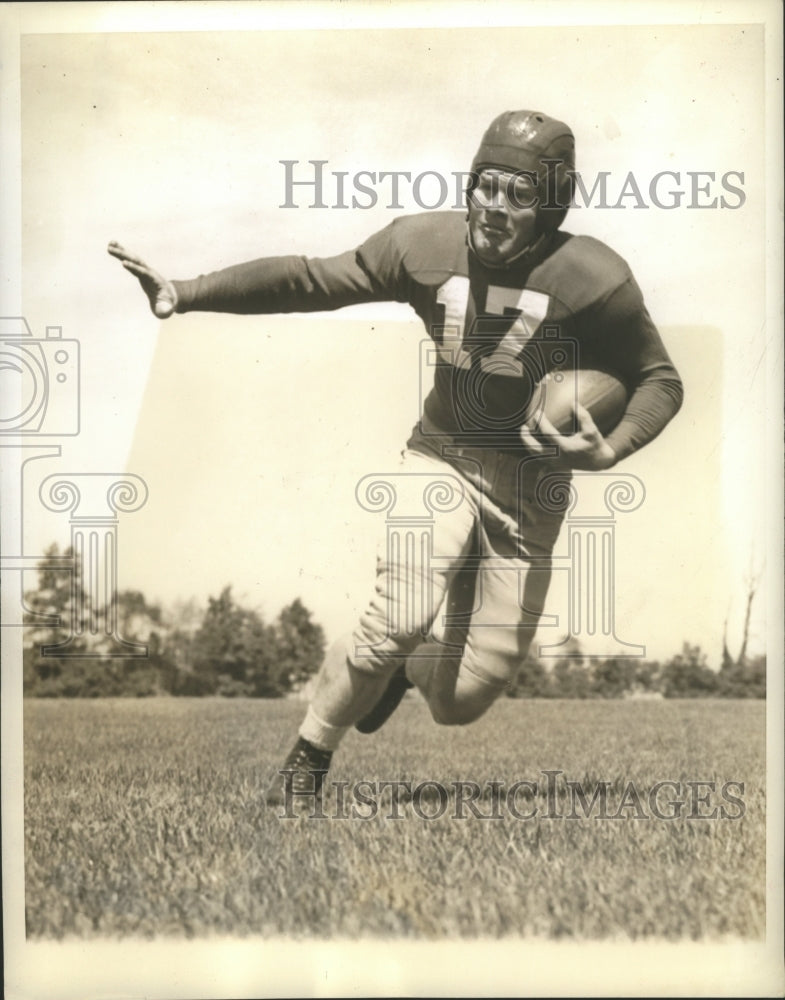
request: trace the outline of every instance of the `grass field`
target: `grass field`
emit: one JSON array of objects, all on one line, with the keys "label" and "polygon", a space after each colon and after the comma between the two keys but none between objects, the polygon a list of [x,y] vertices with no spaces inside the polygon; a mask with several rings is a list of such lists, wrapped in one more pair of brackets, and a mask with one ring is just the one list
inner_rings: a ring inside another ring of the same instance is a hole
[{"label": "grass field", "polygon": [[[375,737],[350,733],[335,760],[333,780],[351,783],[382,780],[439,781],[503,782],[506,788],[525,778],[540,786],[512,800],[523,820],[500,802],[497,819],[482,819],[450,800],[438,819],[439,797],[403,803],[395,820],[384,796],[373,818],[323,819],[282,819],[264,804],[262,793],[292,740],[304,706],[292,702],[190,699],[63,701],[28,700],[25,705],[26,929],[30,937],[258,935],[426,938],[525,935],[566,939],[699,939],[730,935],[759,940],[765,930],[764,702],[502,701],[475,725],[460,729],[436,728],[419,699],[412,698]],[[587,794],[606,781],[609,819],[576,811],[562,780],[578,780]],[[674,781],[656,801],[663,814],[678,810],[667,803],[677,797],[686,803],[675,820],[653,816],[648,795],[659,781]],[[474,806],[482,816],[497,810],[485,793]],[[562,771],[549,797],[543,770]],[[738,803],[720,795],[728,781],[744,783],[731,789]],[[689,781],[716,782],[714,788],[685,785]],[[623,794],[631,781],[639,801]],[[325,812],[338,811],[331,792]]]}]

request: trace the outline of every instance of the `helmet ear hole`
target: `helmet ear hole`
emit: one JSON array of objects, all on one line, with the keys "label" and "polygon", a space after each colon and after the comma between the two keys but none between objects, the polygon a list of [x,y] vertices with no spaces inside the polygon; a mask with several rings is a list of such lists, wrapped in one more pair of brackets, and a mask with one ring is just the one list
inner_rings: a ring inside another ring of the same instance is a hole
[{"label": "helmet ear hole", "polygon": [[574,167],[570,164],[572,149],[559,149],[560,144],[557,140],[551,155],[548,159],[544,182],[540,187],[540,200],[537,220],[539,232],[553,232],[561,226],[573,201],[575,184],[574,177]]}]

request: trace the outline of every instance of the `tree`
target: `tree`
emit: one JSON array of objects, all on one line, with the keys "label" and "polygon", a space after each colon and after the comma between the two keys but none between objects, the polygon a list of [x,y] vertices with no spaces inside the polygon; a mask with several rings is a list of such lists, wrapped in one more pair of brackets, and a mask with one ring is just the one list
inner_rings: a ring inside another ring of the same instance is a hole
[{"label": "tree", "polygon": [[718,675],[707,666],[707,658],[699,646],[692,646],[685,641],[681,652],[665,663],[663,670],[663,695],[667,698],[689,698],[716,695],[718,688]]},{"label": "tree", "polygon": [[[103,627],[89,627],[90,609],[78,578],[71,548],[61,554],[56,543],[48,548],[38,567],[38,589],[25,593],[24,692],[29,695],[86,697],[169,693],[183,695],[218,694],[228,696],[280,697],[303,686],[321,664],[326,643],[323,630],[298,598],[281,610],[274,624],[267,625],[259,612],[239,605],[228,585],[201,611],[193,601],[179,603],[166,617],[158,605],[149,603],[142,592],[128,589],[113,596],[110,619],[123,639],[147,645],[147,655],[126,655],[130,647],[122,647],[119,656],[116,641]],[[61,655],[43,656],[41,646],[63,647]]]},{"label": "tree", "polygon": [[[113,662],[120,668],[121,688],[117,693],[126,695],[147,696],[171,690],[173,677],[173,665],[166,657],[166,630],[160,605],[148,603],[142,592],[134,590],[126,590],[118,593],[115,597],[118,633],[125,639],[143,644],[148,648],[145,656],[116,658]],[[97,644],[96,648],[99,652],[102,644]]]},{"label": "tree", "polygon": [[734,698],[766,698],[766,655],[761,655],[748,659],[742,664],[734,663],[729,666],[723,666],[718,677],[718,694],[723,697]]},{"label": "tree", "polygon": [[520,666],[514,679],[507,692],[509,697],[533,698],[552,697],[550,677],[541,660],[530,653]]},{"label": "tree", "polygon": [[193,640],[193,672],[182,693],[196,694],[213,693],[228,696],[280,697],[302,684],[319,667],[324,651],[324,634],[322,628],[311,621],[311,614],[298,599],[282,610],[274,626],[267,625],[257,611],[241,607],[232,596],[231,587],[227,585],[217,598],[210,598],[202,623]]},{"label": "tree", "polygon": [[231,592],[231,586],[226,586],[217,598],[210,598],[201,626],[194,638],[194,652],[193,661],[195,689],[189,693],[215,693],[222,687],[222,693],[250,694],[247,675],[250,665],[245,639],[248,613],[235,602]]},{"label": "tree", "polygon": [[653,694],[661,692],[662,682],[662,668],[659,661],[635,660],[631,685],[633,692],[644,694]]},{"label": "tree", "polygon": [[563,645],[563,655],[556,661],[552,675],[552,682],[553,696],[559,698],[586,698],[591,696],[591,680],[589,671],[586,665],[586,658],[581,649],[579,641],[571,635]]},{"label": "tree", "polygon": [[155,604],[149,604],[142,592],[133,590],[126,590],[118,593],[115,598],[117,609],[117,622],[119,634],[123,636],[133,636],[144,641],[158,631],[163,631],[162,613],[160,606]]},{"label": "tree", "polygon": [[162,657],[165,675],[162,681],[165,689],[174,694],[186,694],[193,675],[193,660],[196,646],[195,641],[204,616],[204,609],[192,598],[185,601],[176,601],[165,613],[165,636]]},{"label": "tree", "polygon": [[746,580],[747,592],[742,639],[738,655],[735,659],[730,653],[727,642],[727,615],[724,627],[722,661],[718,681],[718,692],[722,697],[741,698],[749,697],[766,698],[766,655],[759,655],[750,659],[747,652],[750,634],[750,624],[752,607],[759,583],[759,577],[750,570]]},{"label": "tree", "polygon": [[298,691],[319,668],[323,659],[325,650],[325,636],[322,627],[312,621],[311,613],[307,610],[299,597],[280,611],[275,627],[276,652],[278,659],[279,668],[285,679],[287,690]]},{"label": "tree", "polygon": [[249,693],[256,697],[280,697],[286,693],[290,686],[285,665],[280,660],[277,637],[275,628],[264,623],[260,615],[256,614],[248,618],[246,625],[245,638],[249,660],[251,665],[249,676]]},{"label": "tree", "polygon": [[[148,604],[140,591],[124,591],[112,596],[112,600],[120,634],[126,639],[147,644],[148,656],[117,657],[112,639],[101,629],[91,632],[89,618],[91,609],[76,572],[73,551],[69,546],[61,555],[56,543],[48,547],[38,566],[38,589],[25,593],[26,621],[29,625],[24,638],[23,655],[23,676],[24,692],[29,695],[86,697],[128,695],[140,696],[158,693],[162,686],[163,666],[162,650],[164,629],[159,607]],[[44,655],[42,648],[63,646],[61,656],[55,647],[52,655]]]},{"label": "tree", "polygon": [[618,698],[631,689],[635,671],[635,667],[629,659],[620,657],[609,657],[607,658],[593,660],[591,666],[591,692],[600,698]]},{"label": "tree", "polygon": [[[65,642],[71,632],[73,604],[72,577],[74,570],[68,563],[57,565],[57,560],[73,559],[73,550],[70,546],[61,553],[57,543],[53,543],[46,550],[37,567],[38,589],[24,593],[26,627],[23,642],[23,689],[26,694],[55,695],[61,693],[63,671],[69,672],[69,659],[42,655],[42,647],[55,646]],[[83,618],[70,647],[72,652],[87,651],[86,631]],[[74,583],[77,610],[83,606],[80,583],[77,579]]]},{"label": "tree", "polygon": [[582,663],[566,658],[561,658],[556,662],[553,672],[553,684],[554,696],[558,698],[586,698],[591,696],[591,685],[589,673]]},{"label": "tree", "polygon": [[767,661],[766,656],[761,654],[749,661],[746,672],[745,695],[747,697],[766,698],[766,679]]}]

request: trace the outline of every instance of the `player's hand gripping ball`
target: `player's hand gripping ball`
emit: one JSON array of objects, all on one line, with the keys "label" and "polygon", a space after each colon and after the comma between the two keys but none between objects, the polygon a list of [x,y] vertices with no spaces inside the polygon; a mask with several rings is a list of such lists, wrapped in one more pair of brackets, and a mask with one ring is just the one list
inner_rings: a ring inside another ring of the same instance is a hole
[{"label": "player's hand gripping ball", "polygon": [[521,441],[532,453],[554,458],[557,463],[567,468],[594,471],[607,469],[616,463],[616,454],[604,437],[618,424],[626,409],[629,394],[623,382],[610,372],[591,369],[578,369],[549,374],[537,384],[524,424],[520,428]]}]

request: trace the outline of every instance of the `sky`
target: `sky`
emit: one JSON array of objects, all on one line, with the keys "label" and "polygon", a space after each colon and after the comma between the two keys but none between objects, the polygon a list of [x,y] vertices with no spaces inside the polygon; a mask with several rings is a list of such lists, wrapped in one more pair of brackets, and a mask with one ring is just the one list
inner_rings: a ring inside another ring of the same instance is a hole
[{"label": "sky", "polygon": [[[685,407],[659,440],[617,468],[645,483],[645,503],[616,519],[618,638],[645,646],[649,656],[669,657],[686,641],[702,645],[716,663],[727,617],[731,648],[739,644],[747,575],[763,573],[765,546],[764,104],[760,25],[43,33],[21,37],[22,310],[37,338],[47,325],[62,325],[64,337],[79,338],[81,381],[81,434],[61,440],[62,456],[29,464],[24,486],[25,548],[32,555],[53,539],[68,543],[68,517],[42,509],[37,484],[54,471],[128,471],[144,478],[150,498],[140,511],[120,517],[118,584],[166,604],[192,597],[201,603],[229,583],[242,601],[269,616],[300,596],[333,638],[353,626],[373,587],[375,541],[381,525],[353,499],[356,482],[370,471],[390,470],[420,410],[420,348],[426,332],[407,305],[383,304],[297,317],[176,316],[165,323],[151,315],[135,282],[104,252],[110,238],[141,254],[168,277],[186,278],[240,261],[274,254],[303,253],[315,257],[346,251],[401,213],[421,211],[411,186],[402,183],[399,209],[389,207],[389,184],[373,208],[336,209],[334,171],[466,171],[483,130],[501,109],[531,106],[570,122],[576,134],[578,169],[588,185],[607,172],[608,207],[617,203],[630,171],[644,199],[622,198],[621,207],[574,208],[564,227],[611,244],[628,261],[686,385]],[[297,180],[309,177],[308,160],[324,160],[326,208],[309,208],[309,190],[299,187],[287,203],[285,161],[297,161]],[[556,574],[550,611],[563,623],[565,574]],[[653,204],[648,185],[657,173],[662,203],[683,192],[676,208]],[[765,624],[759,596],[751,641],[763,649]],[[436,201],[435,188],[422,187],[420,202]]]}]

